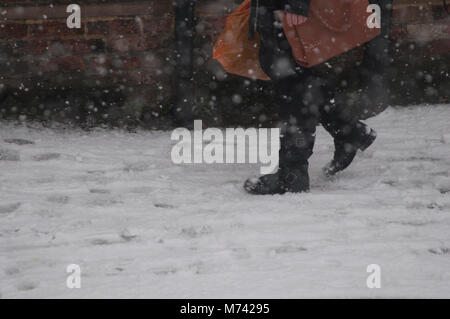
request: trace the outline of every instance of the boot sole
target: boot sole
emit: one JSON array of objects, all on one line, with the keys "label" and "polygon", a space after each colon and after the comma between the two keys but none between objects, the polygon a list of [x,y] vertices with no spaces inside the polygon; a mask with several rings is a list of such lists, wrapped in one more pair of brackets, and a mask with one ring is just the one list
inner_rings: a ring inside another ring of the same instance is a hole
[{"label": "boot sole", "polygon": [[374,143],[374,142],[377,138],[377,132],[372,129],[367,139],[364,143],[361,143],[358,147],[359,150],[364,151]]}]

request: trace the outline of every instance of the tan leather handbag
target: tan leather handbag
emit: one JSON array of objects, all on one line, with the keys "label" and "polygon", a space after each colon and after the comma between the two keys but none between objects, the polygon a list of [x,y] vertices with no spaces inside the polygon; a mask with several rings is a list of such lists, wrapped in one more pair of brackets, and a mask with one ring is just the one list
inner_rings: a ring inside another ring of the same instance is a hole
[{"label": "tan leather handbag", "polygon": [[287,24],[285,15],[282,19],[283,25],[286,36],[292,48],[293,55],[299,65],[306,67],[311,67],[324,62],[347,51],[363,44],[377,37],[381,32],[380,28],[370,28],[367,21],[372,12],[368,12],[369,4],[369,0],[312,0],[310,7],[309,19],[303,24],[291,27]]},{"label": "tan leather handbag", "polygon": [[[367,20],[371,13],[366,11],[369,5],[368,0],[312,0],[308,21],[300,26],[289,27],[284,18],[282,19],[285,32],[292,49],[294,57],[299,64],[305,67],[310,67],[324,62],[336,56],[371,40],[380,34],[380,29],[368,27]],[[262,71],[259,61],[259,40],[257,36],[254,41],[248,40],[250,13],[250,0],[246,0],[228,17],[225,29],[218,39],[213,49],[213,57],[219,61],[227,72],[249,78],[265,80],[271,79]]]}]

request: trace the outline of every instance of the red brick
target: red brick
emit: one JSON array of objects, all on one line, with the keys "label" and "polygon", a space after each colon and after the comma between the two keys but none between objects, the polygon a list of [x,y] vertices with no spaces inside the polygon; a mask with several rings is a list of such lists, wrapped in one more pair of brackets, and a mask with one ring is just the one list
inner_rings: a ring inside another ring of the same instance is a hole
[{"label": "red brick", "polygon": [[169,37],[171,37],[174,31],[174,22],[172,18],[167,16],[162,18],[141,19],[143,26],[143,30],[145,35],[154,37],[158,37],[166,39]]},{"label": "red brick", "polygon": [[120,52],[141,51],[145,51],[158,46],[157,41],[153,41],[148,37],[144,36],[130,35],[125,37],[119,38],[112,38],[108,39],[107,44],[108,49],[112,51]]},{"label": "red brick", "polygon": [[0,42],[0,55],[15,57],[19,57],[23,55],[25,50],[24,51],[24,47],[26,47],[27,43],[26,41],[16,41],[12,42]]},{"label": "red brick", "polygon": [[29,55],[30,54],[41,54],[45,53],[48,49],[48,45],[49,45],[48,41],[44,40],[29,40],[28,39],[26,48]]},{"label": "red brick", "polygon": [[30,36],[37,37],[49,37],[53,38],[58,37],[67,36],[84,35],[84,25],[81,29],[75,28],[71,29],[67,27],[66,23],[54,22],[45,23],[35,24],[30,25]]},{"label": "red brick", "polygon": [[146,74],[142,71],[124,71],[123,73],[123,77],[127,79],[128,83],[132,83],[134,84],[141,85],[145,84],[145,79],[144,74]]},{"label": "red brick", "polygon": [[140,67],[141,65],[141,61],[139,57],[135,56],[133,57],[125,57],[122,61],[122,68],[125,69],[135,69]]},{"label": "red brick", "polygon": [[433,13],[433,17],[435,20],[447,18],[448,16],[448,14],[445,9],[443,5],[436,5],[438,6],[433,6],[432,9]]},{"label": "red brick", "polygon": [[36,74],[52,72],[54,72],[58,71],[58,64],[45,57],[35,57],[34,62],[31,66],[32,71]]},{"label": "red brick", "polygon": [[110,31],[110,24],[106,21],[94,21],[92,22],[88,22],[87,25],[87,33],[90,35],[96,34],[101,35],[108,35]]},{"label": "red brick", "polygon": [[212,41],[214,42],[218,37],[223,30],[225,26],[226,21],[226,17],[224,16],[209,16],[201,19],[198,25],[197,24],[197,29],[201,28],[202,31],[200,33],[202,36],[207,37]]},{"label": "red brick", "polygon": [[147,85],[154,84],[160,80],[160,77],[156,76],[154,72],[150,72],[142,71],[142,83],[143,85]]},{"label": "red brick", "polygon": [[141,59],[142,63],[142,69],[144,70],[148,70],[154,72],[159,69],[164,65],[164,63],[161,58],[156,55],[151,53],[152,52],[146,52],[146,53],[142,55]]},{"label": "red brick", "polygon": [[127,52],[132,50],[133,42],[138,40],[139,38],[140,37],[136,37],[132,38],[128,37],[126,38],[118,38],[114,39],[112,38],[107,40],[107,47],[110,51]]},{"label": "red brick", "polygon": [[0,39],[21,39],[26,37],[27,35],[27,29],[28,31],[27,25],[23,24],[15,23],[8,23],[4,24],[0,22]]},{"label": "red brick", "polygon": [[108,73],[108,78],[109,78],[115,83],[127,84],[128,80],[125,76],[124,78],[124,71],[122,70],[112,70],[112,71]]},{"label": "red brick", "polygon": [[417,6],[408,6],[396,8],[393,12],[393,23],[398,24],[411,22],[416,23],[422,23],[428,21],[433,21],[433,12],[431,7],[427,6],[421,6],[415,5]]},{"label": "red brick", "polygon": [[91,44],[90,41],[80,40],[72,40],[72,52],[76,55],[80,55],[90,53],[92,52]]},{"label": "red brick", "polygon": [[98,54],[100,55],[93,56],[88,59],[88,67],[91,73],[98,75],[103,77],[108,75],[109,71],[112,67],[112,65],[111,58],[103,54]]},{"label": "red brick", "polygon": [[29,40],[23,39],[25,40],[21,40],[10,42],[0,42],[0,52],[3,52],[13,57],[21,57],[27,55],[40,55],[46,52],[48,48],[48,40],[37,40],[27,39]]},{"label": "red brick", "polygon": [[81,39],[77,40],[73,39],[67,40],[62,40],[55,39],[51,40],[23,40],[19,42],[16,42],[16,48],[14,48],[14,54],[19,56],[22,55],[40,55],[48,51],[53,57],[62,56],[81,55],[93,53],[100,53],[104,52],[105,46],[104,41],[100,39],[93,39],[87,40]]},{"label": "red brick", "polygon": [[99,53],[104,51],[105,47],[104,41],[101,39],[92,39],[88,40],[82,39],[72,39],[70,40],[56,40],[55,43],[62,44],[70,55],[82,55],[92,53]]},{"label": "red brick", "polygon": [[147,72],[140,70],[112,70],[108,75],[109,79],[110,77],[114,83],[118,83],[123,84],[130,86],[141,85],[145,85],[150,84],[155,82],[155,78]]},{"label": "red brick", "polygon": [[407,31],[406,25],[394,25],[392,26],[391,35],[393,39],[396,39],[401,39],[399,40],[405,39],[408,32]]},{"label": "red brick", "polygon": [[110,33],[114,35],[139,34],[139,29],[136,23],[136,21],[133,17],[133,19],[121,19],[110,21],[109,24]]},{"label": "red brick", "polygon": [[150,15],[157,17],[161,17],[163,15],[173,15],[173,2],[171,1],[164,1],[166,0],[161,1],[155,0],[151,0],[150,7]]},{"label": "red brick", "polygon": [[426,55],[446,54],[450,53],[450,39],[445,39],[441,40],[433,41],[427,44],[425,52]]},{"label": "red brick", "polygon": [[[120,41],[113,46],[119,51],[120,45],[128,42],[128,40],[131,40],[131,44],[132,50],[140,51],[145,50],[151,49],[163,46],[165,42],[172,38],[174,30],[173,21],[171,18],[163,18],[159,19],[141,19],[143,26],[143,35],[139,38],[132,38],[126,39],[121,43]],[[138,41],[135,44],[136,39]]]},{"label": "red brick", "polygon": [[82,58],[78,56],[64,56],[66,57],[61,57],[55,58],[50,61],[50,64],[54,64],[57,66],[57,70],[61,72],[68,72],[80,70],[85,70],[85,64]]},{"label": "red brick", "polygon": [[141,62],[140,58],[135,56],[136,57],[130,57],[125,60],[123,65],[124,69],[133,69],[140,68],[141,64]]},{"label": "red brick", "polygon": [[447,33],[449,39],[450,37],[450,19],[448,19],[447,22],[447,26],[445,30],[446,34]]}]

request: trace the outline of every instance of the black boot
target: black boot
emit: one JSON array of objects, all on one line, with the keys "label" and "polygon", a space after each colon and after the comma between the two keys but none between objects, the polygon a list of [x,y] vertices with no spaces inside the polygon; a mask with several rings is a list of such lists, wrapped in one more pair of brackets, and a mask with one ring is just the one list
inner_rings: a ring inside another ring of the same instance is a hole
[{"label": "black boot", "polygon": [[[375,131],[371,129],[364,125],[359,131],[358,135],[344,139],[335,138],[334,142],[335,146],[335,150],[333,160],[323,168],[324,174],[329,177],[334,175],[339,172],[347,168],[351,164],[355,157],[358,149],[362,151],[366,150],[369,146],[373,144],[377,136]],[[364,124],[360,124],[360,126]]]},{"label": "black boot", "polygon": [[308,158],[311,156],[314,143],[314,133],[297,132],[293,133],[285,133],[280,141],[281,143],[279,161],[279,168],[277,172],[273,174],[264,175],[258,178],[251,178],[246,181],[243,188],[248,192],[256,195],[283,194],[287,192],[295,193],[308,192],[309,190]]},{"label": "black boot", "polygon": [[245,190],[251,194],[258,195],[266,195],[283,194],[287,192],[295,193],[308,192],[309,190],[309,184],[308,165],[304,165],[296,168],[279,168],[277,172],[273,174],[264,175],[258,178],[251,178],[246,181],[244,185]]}]

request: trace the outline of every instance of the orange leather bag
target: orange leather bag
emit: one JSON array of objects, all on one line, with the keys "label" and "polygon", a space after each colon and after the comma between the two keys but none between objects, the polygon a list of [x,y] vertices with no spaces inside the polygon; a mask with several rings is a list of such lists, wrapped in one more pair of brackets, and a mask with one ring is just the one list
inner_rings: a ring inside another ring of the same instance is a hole
[{"label": "orange leather bag", "polygon": [[[287,23],[284,14],[282,19],[284,31],[292,49],[293,55],[297,63],[304,67],[311,67],[324,62],[332,58],[367,42],[378,36],[382,31],[378,28],[369,28],[366,21],[372,13],[367,11],[369,0],[312,0],[308,20],[302,25],[290,27]],[[248,39],[250,12],[250,0],[245,0],[227,19],[226,27],[214,46],[213,57],[219,61],[227,72],[250,78],[269,80],[268,76],[263,71],[259,63],[259,40],[257,36],[253,42]]]}]

